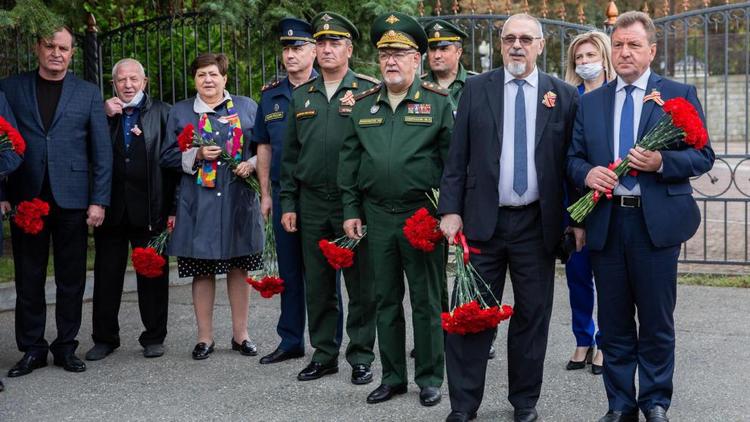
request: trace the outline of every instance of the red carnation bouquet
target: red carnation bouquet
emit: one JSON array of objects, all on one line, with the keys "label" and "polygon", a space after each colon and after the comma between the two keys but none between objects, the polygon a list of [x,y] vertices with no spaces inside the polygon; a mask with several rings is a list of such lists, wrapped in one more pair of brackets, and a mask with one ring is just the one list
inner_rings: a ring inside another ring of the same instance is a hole
[{"label": "red carnation bouquet", "polygon": [[427,208],[423,207],[414,212],[416,213],[407,219],[403,228],[403,232],[410,245],[416,249],[426,252],[432,252],[443,237],[439,227],[439,223],[437,219],[431,215]]},{"label": "red carnation bouquet", "polygon": [[131,256],[131,260],[136,273],[148,278],[155,278],[163,275],[166,261],[163,255],[167,243],[174,227],[170,222],[165,230],[155,237],[151,239],[146,248],[138,247],[134,248]]},{"label": "red carnation bouquet", "polygon": [[354,261],[354,249],[358,246],[360,242],[367,234],[367,225],[362,226],[363,236],[359,239],[351,239],[345,235],[331,241],[325,239],[321,239],[318,244],[319,247],[330,265],[336,270],[351,267]]},{"label": "red carnation bouquet", "polygon": [[10,219],[25,233],[35,235],[41,232],[44,227],[44,221],[43,217],[49,215],[50,208],[48,203],[38,198],[35,198],[30,201],[22,201],[4,217]]},{"label": "red carnation bouquet", "polygon": [[278,264],[278,260],[273,229],[273,221],[270,215],[265,224],[265,242],[262,255],[263,261],[263,268],[261,273],[257,278],[251,277],[246,277],[246,282],[259,292],[263,298],[269,298],[278,293],[282,293],[285,289],[283,279],[279,277]]},{"label": "red carnation bouquet", "polygon": [[[637,145],[647,150],[654,151],[663,149],[674,143],[681,141],[698,150],[704,148],[708,141],[708,134],[697,110],[690,102],[680,96],[663,102],[663,109],[665,113],[656,124],[642,139]],[[571,218],[577,222],[583,221],[595,207],[602,195],[599,191],[592,190],[568,208]],[[619,159],[607,167],[619,177],[626,173],[635,171],[628,167],[629,158]],[[609,200],[612,195],[611,190],[604,194]]]},{"label": "red carnation bouquet", "polygon": [[[203,139],[195,129],[194,124],[187,124],[177,137],[177,142],[181,152],[185,152],[192,147],[213,146],[219,146],[212,140]],[[223,147],[220,158],[228,163],[232,170],[236,169],[240,163],[240,161],[231,156]],[[252,189],[259,195],[261,191],[259,181],[254,177],[241,178],[246,185]]]},{"label": "red carnation bouquet", "polygon": [[16,128],[15,128],[6,120],[0,116],[0,152],[10,150],[14,151],[17,155],[21,156],[24,154],[26,147],[26,143]]},{"label": "red carnation bouquet", "polygon": [[[490,329],[495,329],[501,321],[509,319],[513,313],[513,308],[508,305],[500,305],[498,301],[487,284],[478,273],[469,260],[470,253],[479,253],[480,251],[474,248],[470,248],[466,239],[461,231],[456,236],[456,244],[454,249],[456,268],[456,276],[454,288],[454,297],[455,301],[452,305],[450,312],[441,313],[442,327],[447,333],[463,335],[477,333]],[[486,301],[479,288],[480,283],[493,301]]]}]

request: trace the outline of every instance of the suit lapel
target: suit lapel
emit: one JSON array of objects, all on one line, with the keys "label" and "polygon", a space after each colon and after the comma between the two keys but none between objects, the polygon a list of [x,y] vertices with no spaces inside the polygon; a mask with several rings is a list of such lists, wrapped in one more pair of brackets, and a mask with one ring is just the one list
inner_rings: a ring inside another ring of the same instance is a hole
[{"label": "suit lapel", "polygon": [[[642,139],[644,132],[648,127],[648,123],[652,114],[656,107],[655,102],[652,100],[644,103],[642,107],[641,114],[639,122],[637,140]],[[660,87],[661,77],[652,72],[649,78],[647,85],[646,90],[644,95],[648,95],[654,90],[658,91]]]},{"label": "suit lapel", "polygon": [[63,85],[61,94],[60,99],[57,106],[53,120],[50,126],[50,130],[54,127],[56,123],[59,119],[66,108],[67,104],[72,97],[75,90],[75,82],[69,72],[65,77],[63,81]]},{"label": "suit lapel", "polygon": [[535,148],[539,145],[543,131],[550,116],[552,108],[545,106],[542,102],[544,96],[547,92],[551,92],[554,88],[548,75],[540,71],[538,73],[538,92],[536,104],[536,115],[535,138]]},{"label": "suit lapel", "polygon": [[485,91],[487,94],[487,99],[492,113],[492,117],[497,131],[499,150],[502,151],[503,125],[503,113],[504,79],[504,73],[503,68],[493,71],[493,74],[487,79]]},{"label": "suit lapel", "polygon": [[617,80],[615,79],[606,86],[607,94],[602,96],[604,104],[603,105],[606,126],[607,145],[609,149],[609,154],[608,158],[614,157],[614,106],[616,94]]},{"label": "suit lapel", "polygon": [[32,113],[38,125],[41,132],[44,133],[44,128],[39,111],[37,99],[37,72],[28,72],[28,83],[30,89],[26,92],[30,92],[33,94],[28,96],[28,100],[31,104]]}]

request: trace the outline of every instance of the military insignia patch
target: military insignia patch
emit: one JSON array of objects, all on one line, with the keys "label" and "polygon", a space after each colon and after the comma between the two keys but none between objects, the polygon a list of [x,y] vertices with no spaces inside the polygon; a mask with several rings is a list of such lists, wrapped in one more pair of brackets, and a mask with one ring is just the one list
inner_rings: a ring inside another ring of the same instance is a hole
[{"label": "military insignia patch", "polygon": [[297,120],[300,120],[313,117],[317,114],[317,111],[313,109],[308,109],[310,110],[304,110],[297,112],[295,116]]},{"label": "military insignia patch", "polygon": [[345,106],[341,106],[340,108],[339,106],[339,113],[340,115],[345,116],[351,114],[352,110],[352,107]]},{"label": "military insignia patch", "polygon": [[289,29],[287,33],[289,37],[290,36],[293,36],[293,30],[291,29]]},{"label": "military insignia patch", "polygon": [[407,113],[417,115],[426,115],[431,114],[431,104],[409,103],[407,106]]},{"label": "military insignia patch", "polygon": [[274,105],[274,110],[275,112],[279,111],[280,106],[278,105],[280,104],[276,103]]},{"label": "military insignia patch", "polygon": [[305,108],[309,107],[310,101],[311,100],[307,99],[304,104],[304,107],[307,107]]},{"label": "military insignia patch", "polygon": [[408,115],[404,117],[404,122],[408,124],[412,124],[431,125],[433,121],[432,117],[430,116],[412,116]]},{"label": "military insignia patch", "polygon": [[433,38],[440,38],[440,32],[436,31],[435,31],[433,35]]},{"label": "military insignia patch", "polygon": [[384,118],[367,118],[363,119],[359,119],[358,124],[363,127],[372,126],[377,126],[382,125],[383,121],[384,123]]},{"label": "military insignia patch", "polygon": [[284,112],[278,111],[267,114],[263,117],[265,122],[269,122],[283,119],[284,117]]},{"label": "military insignia patch", "polygon": [[355,104],[355,100],[353,92],[349,89],[341,99],[340,97],[340,101],[343,106],[347,106],[351,107]]},{"label": "military insignia patch", "polygon": [[321,20],[328,22],[332,20],[333,19],[330,15],[326,14],[322,17],[321,16]]},{"label": "military insignia patch", "polygon": [[379,110],[379,105],[375,104],[377,105],[373,105],[370,109],[370,113],[372,114],[376,114]]},{"label": "military insignia patch", "polygon": [[390,15],[385,21],[390,24],[392,25],[398,22],[399,22],[399,20],[396,16],[392,15]]},{"label": "military insignia patch", "polygon": [[433,26],[433,30],[438,31],[442,29],[445,29],[438,23],[437,23]]}]

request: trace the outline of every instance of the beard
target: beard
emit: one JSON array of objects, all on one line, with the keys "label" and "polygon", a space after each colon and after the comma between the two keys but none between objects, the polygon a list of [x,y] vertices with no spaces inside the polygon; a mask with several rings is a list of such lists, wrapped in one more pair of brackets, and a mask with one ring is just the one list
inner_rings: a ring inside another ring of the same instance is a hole
[{"label": "beard", "polygon": [[507,64],[506,64],[505,68],[511,75],[515,76],[519,76],[523,75],[526,71],[527,66],[526,63],[511,62]]}]

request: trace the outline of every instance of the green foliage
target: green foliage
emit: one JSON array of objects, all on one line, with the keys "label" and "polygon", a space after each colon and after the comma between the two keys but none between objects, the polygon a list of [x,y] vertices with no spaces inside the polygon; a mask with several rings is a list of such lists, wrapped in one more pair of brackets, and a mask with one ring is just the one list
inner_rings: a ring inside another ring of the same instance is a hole
[{"label": "green foliage", "polygon": [[64,22],[62,17],[52,11],[40,0],[18,0],[13,8],[9,10],[0,10],[0,34],[4,37],[14,31],[19,29],[28,34],[35,36],[47,36],[51,35],[55,28],[59,28]]}]

